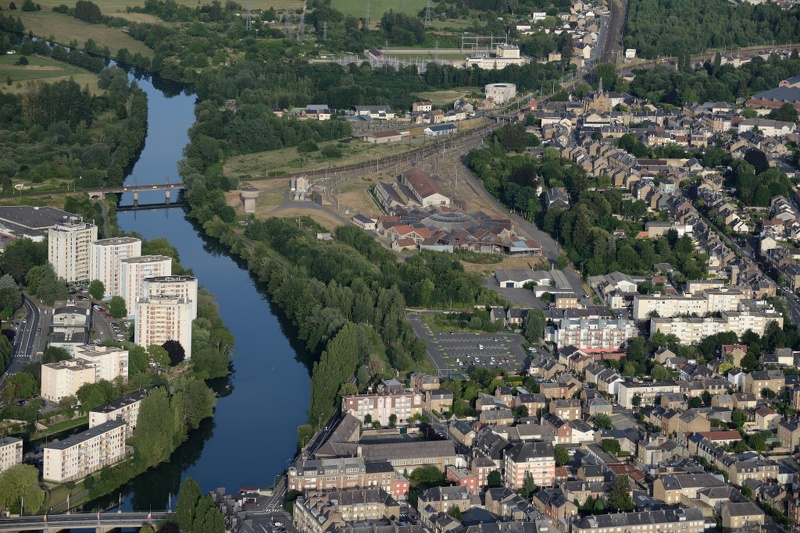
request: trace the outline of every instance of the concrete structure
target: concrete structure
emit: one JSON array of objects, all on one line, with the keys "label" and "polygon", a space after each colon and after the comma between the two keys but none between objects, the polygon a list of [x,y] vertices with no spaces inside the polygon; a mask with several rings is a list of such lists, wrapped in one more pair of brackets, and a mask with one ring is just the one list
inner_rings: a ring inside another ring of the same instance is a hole
[{"label": "concrete structure", "polygon": [[254,214],[256,211],[256,202],[259,195],[259,189],[251,186],[248,186],[241,189],[240,193],[241,197],[241,200],[245,214]]},{"label": "concrete structure", "polygon": [[417,392],[405,392],[392,394],[372,394],[343,396],[342,401],[342,411],[351,415],[363,421],[368,414],[374,422],[379,422],[384,426],[390,426],[390,416],[395,415],[397,424],[407,424],[410,418],[417,414],[421,415],[425,401],[425,395]]},{"label": "concrete structure", "polygon": [[128,364],[129,354],[127,350],[113,346],[91,345],[84,345],[75,348],[74,356],[75,360],[82,361],[92,366],[95,370],[95,383],[101,380],[112,381],[118,377],[122,378],[123,382],[126,382],[128,377]]},{"label": "concrete structure", "polygon": [[41,387],[40,396],[45,400],[57,403],[62,397],[74,396],[79,388],[86,383],[95,383],[95,369],[93,365],[79,360],[68,360],[56,363],[44,364],[41,370]]},{"label": "concrete structure", "polygon": [[553,486],[555,479],[555,462],[553,445],[549,442],[522,442],[514,445],[505,453],[504,464],[504,485],[512,489],[517,489],[523,487],[526,475],[530,474],[535,484],[540,487]]},{"label": "concrete structure", "polygon": [[137,299],[143,296],[143,279],[164,276],[171,276],[172,259],[166,256],[158,255],[148,255],[144,256],[127,258],[120,261],[121,269],[121,296],[125,299],[128,316],[132,317],[135,315]]},{"label": "concrete structure", "polygon": [[162,295],[155,295],[138,300],[136,307],[136,319],[135,342],[138,346],[146,347],[153,344],[162,345],[169,340],[178,341],[185,350],[185,360],[191,359],[191,351],[192,311],[190,303],[184,298]]},{"label": "concrete structure", "polygon": [[90,267],[91,251],[91,243],[97,240],[97,233],[98,229],[95,225],[74,220],[56,225],[48,230],[48,259],[58,277],[68,282],[89,281],[92,273]]},{"label": "concrete structure", "polygon": [[75,302],[55,302],[50,330],[49,346],[60,347],[67,351],[70,355],[74,355],[75,348],[89,343],[89,331],[91,319],[91,305],[89,301]]},{"label": "concrete structure", "polygon": [[709,313],[737,310],[739,303],[745,298],[745,294],[737,289],[726,289],[706,289],[699,295],[663,295],[659,294],[645,295],[635,295],[633,301],[633,318],[638,321],[648,320],[655,313],[658,317],[665,318],[674,317],[680,315],[694,315],[701,317]]},{"label": "concrete structure", "polygon": [[493,100],[496,105],[501,105],[513,99],[517,93],[516,85],[511,83],[493,83],[485,85],[485,97]]},{"label": "concrete structure", "polygon": [[141,240],[130,237],[118,237],[116,238],[102,239],[91,243],[90,279],[102,281],[105,289],[104,298],[109,299],[114,296],[121,295],[122,288],[120,260],[141,256]]},{"label": "concrete structure", "polygon": [[23,440],[15,437],[4,437],[0,439],[0,472],[4,471],[12,466],[22,463],[23,455]]},{"label": "concrete structure", "polygon": [[137,424],[140,407],[142,400],[150,391],[139,391],[135,393],[90,411],[89,416],[89,429],[93,428],[110,421],[120,420],[125,423],[125,439],[130,438]]},{"label": "concrete structure", "polygon": [[650,336],[659,331],[666,335],[674,334],[681,339],[683,343],[696,344],[707,337],[718,333],[730,331],[734,332],[739,336],[749,329],[759,335],[763,335],[769,323],[773,321],[777,322],[779,327],[783,328],[783,316],[773,309],[759,309],[752,306],[747,308],[740,305],[740,311],[727,311],[720,313],[720,317],[680,317],[666,318],[654,317],[650,319]]},{"label": "concrete structure", "polygon": [[44,447],[43,481],[61,483],[81,479],[103,468],[114,464],[122,460],[125,456],[125,422],[116,420],[107,422],[58,442],[50,444]]},{"label": "concrete structure", "polygon": [[188,302],[190,309],[190,316],[193,321],[197,317],[198,282],[196,277],[185,275],[178,276],[165,276],[146,278],[143,281],[142,297],[149,298],[156,296],[170,296],[184,299]]},{"label": "concrete structure", "polygon": [[555,333],[555,341],[559,349],[569,346],[574,346],[585,352],[612,352],[621,350],[628,340],[639,335],[638,330],[632,320],[624,319],[589,318],[564,318],[559,321],[559,326]]}]

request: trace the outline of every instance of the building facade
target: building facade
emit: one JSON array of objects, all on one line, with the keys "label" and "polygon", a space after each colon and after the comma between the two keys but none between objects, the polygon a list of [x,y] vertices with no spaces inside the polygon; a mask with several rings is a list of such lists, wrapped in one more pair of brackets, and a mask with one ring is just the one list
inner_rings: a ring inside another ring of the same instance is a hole
[{"label": "building facade", "polygon": [[105,289],[104,298],[107,299],[122,294],[121,272],[120,261],[129,258],[141,256],[141,240],[131,237],[116,237],[94,241],[91,245],[90,279],[96,279],[102,282]]},{"label": "building facade", "polygon": [[559,349],[568,346],[572,346],[589,353],[596,352],[617,351],[624,347],[628,340],[639,335],[638,330],[632,320],[624,319],[588,318],[564,318],[559,321],[559,326],[556,332],[556,344]]},{"label": "building facade", "polygon": [[90,429],[110,421],[119,420],[125,422],[125,439],[130,438],[137,424],[140,407],[142,399],[147,395],[149,391],[139,391],[135,393],[90,411],[89,416],[89,425]]},{"label": "building facade", "polygon": [[191,359],[191,350],[192,312],[190,304],[186,299],[177,297],[156,295],[146,298],[140,299],[136,305],[136,317],[135,344],[144,347],[154,344],[161,345],[170,340],[178,341],[185,350],[185,359]]},{"label": "building facade", "polygon": [[517,489],[524,486],[526,476],[530,474],[533,481],[538,487],[553,486],[555,479],[555,462],[553,445],[549,442],[522,442],[514,445],[505,453],[504,462],[504,485],[512,489]]},{"label": "building facade", "polygon": [[121,270],[121,295],[125,300],[129,317],[134,317],[136,309],[136,303],[139,298],[143,296],[143,279],[164,276],[171,276],[172,259],[166,256],[156,255],[155,256],[149,255],[147,256],[133,257],[120,260]]},{"label": "building facade", "polygon": [[192,320],[197,319],[198,282],[196,277],[185,275],[178,276],[165,276],[146,278],[143,281],[142,297],[149,298],[155,296],[171,296],[185,299],[190,307],[190,315]]},{"label": "building facade", "polygon": [[128,374],[129,355],[128,351],[118,347],[113,346],[93,345],[84,345],[74,348],[74,359],[90,364],[95,370],[95,374],[94,383],[98,382],[102,380],[112,381],[120,376],[124,382],[127,382]]},{"label": "building facade", "polygon": [[389,426],[391,416],[396,415],[396,424],[407,424],[410,418],[417,414],[421,415],[424,405],[425,394],[416,392],[405,392],[390,394],[371,394],[344,396],[342,400],[342,412],[350,414],[363,422],[368,414],[373,422],[379,422],[384,426]]},{"label": "building facade", "polygon": [[40,396],[45,400],[57,403],[62,398],[75,395],[78,389],[83,385],[89,383],[95,383],[95,377],[96,371],[93,365],[81,360],[68,360],[42,365],[41,372],[41,387]]},{"label": "building facade", "polygon": [[50,444],[44,447],[43,480],[52,482],[61,483],[81,479],[103,468],[117,463],[125,457],[125,423],[118,420],[107,422],[58,442]]},{"label": "building facade", "polygon": [[91,243],[97,240],[97,225],[76,221],[72,221],[56,225],[48,230],[48,259],[58,277],[69,283],[90,280],[91,276],[90,260],[91,256]]},{"label": "building facade", "polygon": [[0,472],[1,472],[15,465],[22,463],[23,455],[23,443],[22,439],[11,437],[0,438]]}]

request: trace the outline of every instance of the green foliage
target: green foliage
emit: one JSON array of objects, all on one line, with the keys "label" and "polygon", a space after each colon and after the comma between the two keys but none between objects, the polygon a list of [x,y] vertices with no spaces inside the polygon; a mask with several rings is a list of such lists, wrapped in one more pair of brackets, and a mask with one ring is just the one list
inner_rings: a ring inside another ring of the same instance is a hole
[{"label": "green foliage", "polygon": [[101,21],[102,15],[100,8],[90,0],[78,0],[75,5],[74,16],[79,19],[91,23],[97,23]]},{"label": "green foliage", "polygon": [[415,486],[426,489],[435,486],[446,484],[447,480],[445,474],[437,467],[433,465],[426,465],[414,469],[408,477],[410,482]]},{"label": "green foliage", "polygon": [[126,306],[125,300],[121,296],[115,295],[110,299],[108,306],[109,312],[114,318],[119,319],[126,317],[128,313]]},{"label": "green foliage", "polygon": [[0,269],[5,274],[11,275],[17,284],[25,284],[27,273],[35,266],[40,266],[46,264],[48,260],[47,242],[42,242],[38,243],[26,238],[14,241],[6,245],[2,254],[0,254]]},{"label": "green foliage", "polygon": [[[303,448],[309,443],[315,432],[313,427],[308,424],[304,424],[297,427],[298,446],[299,448]],[[371,424],[371,416],[368,423],[365,419],[365,424]]]},{"label": "green foliage", "polygon": [[499,470],[492,470],[487,477],[487,484],[489,488],[498,487],[502,486],[502,478]]},{"label": "green foliage", "polygon": [[38,470],[33,465],[15,465],[0,473],[0,505],[12,513],[21,513],[20,506],[23,500],[29,514],[38,512],[44,501],[45,493],[39,486],[38,477]]},{"label": "green foliage", "polygon": [[463,520],[463,517],[461,511],[459,507],[455,505],[453,505],[448,509],[448,514],[453,518],[459,521]]},{"label": "green foliage", "polygon": [[28,291],[51,307],[56,300],[66,300],[68,296],[68,292],[64,281],[57,277],[52,267],[48,262],[41,265],[31,267],[26,277],[27,287]]},{"label": "green foliage", "polygon": [[523,321],[523,334],[528,342],[535,343],[541,340],[544,335],[544,330],[546,323],[546,319],[543,311],[539,308],[535,308],[530,310]]},{"label": "green foliage", "polygon": [[96,300],[102,300],[105,294],[105,288],[103,282],[99,280],[95,279],[90,282],[88,290],[91,297]]},{"label": "green foliage", "polygon": [[602,439],[601,444],[602,450],[608,453],[613,455],[617,455],[621,450],[619,441],[612,439]]},{"label": "green foliage", "polygon": [[634,510],[635,506],[631,496],[631,491],[630,480],[627,475],[622,474],[615,477],[608,495],[608,503],[610,509],[623,512],[629,512]]},{"label": "green foliage", "polygon": [[194,512],[201,495],[201,489],[199,484],[192,477],[187,477],[181,484],[178,498],[176,506],[176,514],[175,518],[181,530],[188,533],[193,531],[192,525],[194,516]]},{"label": "green foliage", "polygon": [[77,398],[81,403],[81,411],[86,412],[111,402],[118,400],[122,397],[122,392],[112,383],[106,380],[101,380],[96,383],[87,383],[81,386],[76,393]]},{"label": "green foliage", "polygon": [[[765,159],[763,152],[756,150],[747,151],[746,158],[733,161],[730,169],[726,174],[726,182],[736,189],[736,194],[747,206],[769,206],[770,199],[776,195],[791,196],[793,187],[785,173],[764,164],[760,159]],[[758,168],[752,164],[756,163]]]},{"label": "green foliage", "polygon": [[599,413],[594,418],[594,424],[597,429],[611,429],[612,423],[611,417],[603,413]]},{"label": "green foliage", "polygon": [[7,378],[5,387],[2,391],[2,398],[7,402],[31,398],[38,394],[39,388],[38,380],[31,374],[27,372],[19,372]]},{"label": "green foliage", "polygon": [[562,446],[555,446],[554,451],[555,458],[555,462],[557,467],[564,466],[570,462],[570,457],[568,452],[566,448]]}]

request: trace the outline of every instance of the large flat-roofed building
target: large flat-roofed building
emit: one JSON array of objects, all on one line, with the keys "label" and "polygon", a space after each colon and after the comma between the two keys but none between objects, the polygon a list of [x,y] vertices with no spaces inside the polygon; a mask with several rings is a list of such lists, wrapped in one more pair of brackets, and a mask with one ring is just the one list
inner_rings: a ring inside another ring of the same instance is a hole
[{"label": "large flat-roofed building", "polygon": [[127,382],[128,374],[129,352],[126,350],[115,346],[89,345],[85,345],[74,348],[74,358],[84,362],[93,366],[95,370],[95,383],[101,380],[112,381],[118,377],[122,378],[123,382]]},{"label": "large flat-roofed building", "polygon": [[139,298],[144,296],[143,291],[143,279],[171,275],[172,263],[171,258],[161,255],[147,255],[120,260],[121,270],[121,295],[125,300],[129,317],[134,317],[136,309],[136,303]]},{"label": "large flat-roofed building", "polygon": [[386,491],[381,488],[338,490],[322,492],[311,492],[298,498],[294,507],[294,517],[297,528],[305,533],[321,533],[343,527],[348,523],[377,521],[385,519],[395,519],[400,517],[400,504]]},{"label": "large flat-roofed building", "polygon": [[633,318],[638,321],[648,320],[652,315],[664,318],[674,317],[680,315],[693,315],[701,317],[709,313],[737,310],[740,303],[746,296],[743,292],[737,289],[721,288],[705,289],[700,295],[663,295],[659,294],[645,295],[635,295],[633,301]]},{"label": "large flat-roofed building", "polygon": [[638,396],[641,400],[639,405],[643,406],[654,405],[655,399],[665,394],[680,392],[680,385],[676,382],[672,380],[663,380],[665,381],[643,382],[621,382],[617,384],[618,404],[627,409],[633,409],[633,398]]},{"label": "large flat-roofed building", "polygon": [[623,532],[632,533],[703,533],[705,529],[705,519],[700,509],[694,508],[679,508],[657,511],[650,511],[626,513],[616,513],[585,516],[572,523],[572,533],[619,533]]},{"label": "large flat-roofed building", "polygon": [[93,224],[76,221],[71,221],[58,224],[48,230],[48,259],[58,277],[69,283],[90,280],[91,276],[90,260],[91,256],[91,243],[97,240],[98,228]]},{"label": "large flat-roofed building", "polygon": [[521,66],[529,63],[530,59],[521,56],[519,47],[514,45],[502,44],[497,45],[493,54],[486,53],[473,56],[466,59],[465,64],[466,69],[476,66],[482,69],[492,70],[495,69],[502,69],[510,65],[516,65]]},{"label": "large flat-roofed building", "polygon": [[156,295],[140,299],[136,305],[136,317],[135,340],[137,345],[144,347],[154,344],[161,345],[170,340],[178,341],[185,350],[185,359],[191,359],[191,350],[192,312],[189,302],[184,298],[160,295]]},{"label": "large flat-roofed building", "polygon": [[392,415],[396,415],[396,423],[405,424],[416,414],[422,414],[425,396],[421,393],[415,392],[404,392],[392,394],[371,394],[344,396],[342,400],[342,412],[351,414],[363,422],[368,414],[373,421],[378,421],[384,426],[388,426]]},{"label": "large flat-roofed building", "polygon": [[68,360],[55,363],[43,364],[41,370],[41,389],[40,396],[45,400],[57,403],[60,399],[69,396],[74,396],[81,386],[88,383],[95,383],[95,369],[92,364],[79,360]]},{"label": "large flat-roofed building", "polygon": [[43,242],[48,235],[48,230],[59,224],[67,223],[72,219],[78,220],[77,216],[71,213],[51,207],[27,206],[0,206],[0,236],[15,239],[28,238],[36,242]]},{"label": "large flat-roofed building", "polygon": [[23,440],[15,437],[4,437],[0,439],[0,472],[1,472],[15,465],[22,463],[23,455]]},{"label": "large flat-roofed building", "polygon": [[142,297],[147,298],[155,296],[168,296],[182,298],[186,300],[190,307],[190,315],[192,320],[197,319],[198,282],[196,277],[185,275],[177,276],[165,276],[146,278],[143,281]]},{"label": "large flat-roofed building", "polygon": [[125,455],[125,423],[120,420],[114,420],[99,425],[81,433],[44,447],[43,480],[59,483],[81,479],[105,467],[115,464],[123,459]]},{"label": "large flat-roofed building", "polygon": [[409,481],[397,473],[389,461],[366,462],[362,456],[311,459],[310,461],[300,456],[287,470],[288,489],[303,492],[310,490],[325,490],[348,489],[367,487],[379,487],[398,499],[405,499],[409,489]]},{"label": "large flat-roofed building", "polygon": [[142,400],[150,391],[140,391],[105,405],[92,410],[89,414],[89,427],[93,428],[110,421],[119,420],[125,422],[125,439],[130,438],[137,424],[140,407]]},{"label": "large flat-roofed building", "polygon": [[116,237],[98,240],[91,244],[91,279],[97,279],[104,284],[105,292],[104,296],[107,300],[114,296],[121,295],[122,291],[120,260],[141,256],[141,240],[131,237]]},{"label": "large flat-roofed building", "polygon": [[626,319],[586,318],[564,318],[559,321],[559,326],[555,333],[555,341],[559,349],[569,346],[574,346],[585,352],[609,352],[618,351],[624,347],[628,340],[639,335],[638,330],[633,320]]},{"label": "large flat-roofed building", "polygon": [[744,305],[743,301],[739,311],[727,311],[721,312],[719,317],[676,317],[668,318],[654,317],[650,319],[650,335],[660,332],[666,335],[676,335],[683,343],[696,344],[709,336],[728,331],[733,332],[740,336],[749,329],[759,335],[763,335],[769,323],[775,321],[779,327],[783,328],[783,315],[770,308],[762,308]]}]

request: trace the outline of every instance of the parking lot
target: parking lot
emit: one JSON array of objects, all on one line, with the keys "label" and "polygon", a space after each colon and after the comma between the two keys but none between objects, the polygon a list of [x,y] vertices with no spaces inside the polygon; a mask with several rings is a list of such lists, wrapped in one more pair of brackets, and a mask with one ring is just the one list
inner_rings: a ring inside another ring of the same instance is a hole
[{"label": "parking lot", "polygon": [[499,332],[494,334],[480,333],[435,333],[421,320],[419,314],[413,312],[409,317],[416,335],[425,341],[429,356],[440,375],[446,375],[467,371],[471,368],[480,366],[501,369],[511,372],[518,372],[524,369],[526,354],[522,346],[524,340],[521,335],[505,332]]}]

